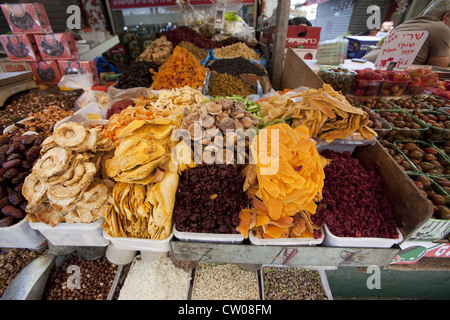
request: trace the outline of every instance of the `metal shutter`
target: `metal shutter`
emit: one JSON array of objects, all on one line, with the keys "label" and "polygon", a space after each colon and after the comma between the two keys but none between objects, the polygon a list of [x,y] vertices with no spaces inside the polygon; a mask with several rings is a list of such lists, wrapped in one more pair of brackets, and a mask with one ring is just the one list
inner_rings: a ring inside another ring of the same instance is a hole
[{"label": "metal shutter", "polygon": [[322,28],[320,41],[335,39],[334,38],[344,35],[348,30],[353,10],[353,6],[350,6],[342,11],[340,11],[338,16],[335,15],[336,11],[331,8],[337,7],[339,0],[332,0],[324,3],[319,4],[317,8],[317,13],[315,21],[314,26]]},{"label": "metal shutter", "polygon": [[376,5],[380,7],[380,15],[381,19],[380,24],[384,22],[385,17],[389,7],[390,0],[380,0],[376,1],[370,0],[359,0],[354,4],[354,8],[350,23],[348,30],[352,35],[357,34],[368,30],[366,23],[371,14],[366,13],[367,8],[371,5]]}]

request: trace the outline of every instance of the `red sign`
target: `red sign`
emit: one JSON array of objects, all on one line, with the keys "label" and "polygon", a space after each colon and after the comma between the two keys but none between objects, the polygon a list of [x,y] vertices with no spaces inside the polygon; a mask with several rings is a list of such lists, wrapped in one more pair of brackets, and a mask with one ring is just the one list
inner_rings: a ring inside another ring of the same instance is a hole
[{"label": "red sign", "polygon": [[[109,0],[110,7],[112,10],[123,9],[135,8],[148,7],[154,7],[177,6],[177,0]],[[210,0],[191,0],[187,1],[192,5],[211,5],[214,3]],[[252,4],[255,2],[252,0],[245,0],[241,3],[246,4]]]}]

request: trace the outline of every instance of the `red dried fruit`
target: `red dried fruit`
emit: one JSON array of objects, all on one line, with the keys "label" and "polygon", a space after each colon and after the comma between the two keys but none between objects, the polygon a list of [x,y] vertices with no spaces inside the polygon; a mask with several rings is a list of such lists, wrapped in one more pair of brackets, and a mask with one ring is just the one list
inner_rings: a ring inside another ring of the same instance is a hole
[{"label": "red dried fruit", "polygon": [[329,229],[334,235],[342,237],[367,237],[398,238],[397,225],[392,207],[383,189],[384,178],[378,173],[376,164],[363,162],[351,157],[349,152],[339,153],[326,149],[322,154],[325,158],[334,160],[325,168],[325,177],[322,204],[326,204],[311,217],[314,223],[320,226],[326,223]]}]

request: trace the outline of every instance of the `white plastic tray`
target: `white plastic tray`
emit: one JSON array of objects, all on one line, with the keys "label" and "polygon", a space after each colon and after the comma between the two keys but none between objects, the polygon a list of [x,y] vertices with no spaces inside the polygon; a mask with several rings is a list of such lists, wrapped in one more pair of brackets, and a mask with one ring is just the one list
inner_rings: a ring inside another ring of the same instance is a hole
[{"label": "white plastic tray", "polygon": [[101,117],[101,110],[99,106],[96,102],[91,102],[93,103],[90,103],[85,107],[81,109],[76,112],[71,116],[69,116],[57,122],[54,127],[54,130],[60,126],[63,123],[71,121],[72,122],[80,123],[80,124],[87,120],[101,120],[99,119],[89,119],[87,115],[88,114],[97,114]]},{"label": "white plastic tray", "polygon": [[175,224],[173,228],[173,233],[176,238],[182,241],[204,242],[221,243],[241,243],[244,241],[244,237],[240,234],[221,234],[205,233],[183,232],[176,230]]},{"label": "white plastic tray", "polygon": [[58,246],[107,246],[110,242],[102,236],[102,225],[104,221],[104,217],[91,223],[60,223],[54,227],[52,227],[44,223],[39,222],[35,223],[30,223],[30,227],[41,232],[53,245]]},{"label": "white plastic tray", "polygon": [[373,140],[356,140],[352,141],[350,138],[342,140],[338,139],[329,144],[324,141],[320,140],[316,140],[316,147],[319,153],[327,149],[337,152],[342,153],[348,151],[351,155],[357,147],[359,147],[376,144],[376,140],[375,136]]},{"label": "white plastic tray", "polygon": [[38,248],[43,245],[46,239],[40,232],[31,228],[29,223],[25,218],[20,221],[12,226],[0,228],[0,247],[7,248],[27,248],[31,249]]},{"label": "white plastic tray", "polygon": [[[333,299],[330,287],[324,270],[318,268],[306,267],[308,268],[296,267],[294,268],[309,270],[314,270],[318,271],[319,275],[320,275],[323,287],[326,294],[328,298],[328,300],[333,300]],[[262,300],[265,300],[265,296],[264,294],[265,290],[264,285],[264,277],[263,279],[264,272],[264,268],[267,267],[285,267],[289,268],[291,266],[279,265],[263,265],[260,272],[261,292]]]},{"label": "white plastic tray", "polygon": [[[4,127],[3,134],[5,134],[13,131],[13,129],[15,126],[15,124],[12,124],[7,127],[5,129]],[[28,117],[26,118],[16,122],[17,123],[22,123],[28,120],[30,118]],[[33,131],[28,131],[31,132]]]},{"label": "white plastic tray", "polygon": [[331,233],[326,224],[323,227],[325,231],[325,238],[323,243],[325,246],[338,247],[343,247],[380,248],[389,248],[403,240],[402,234],[398,228],[397,229],[399,237],[396,239],[387,238],[365,237],[338,237]]},{"label": "white plastic tray", "polygon": [[325,235],[322,227],[321,230],[321,237],[317,239],[311,238],[290,238],[268,239],[260,239],[254,236],[252,231],[249,232],[249,238],[250,242],[254,245],[271,246],[269,245],[280,246],[313,246],[320,245],[324,241]]},{"label": "white plastic tray", "polygon": [[104,229],[103,234],[104,238],[111,242],[117,249],[128,250],[144,251],[167,252],[171,250],[170,242],[173,236],[173,231],[167,238],[163,240],[143,239],[137,238],[117,237],[113,237],[108,234]]}]

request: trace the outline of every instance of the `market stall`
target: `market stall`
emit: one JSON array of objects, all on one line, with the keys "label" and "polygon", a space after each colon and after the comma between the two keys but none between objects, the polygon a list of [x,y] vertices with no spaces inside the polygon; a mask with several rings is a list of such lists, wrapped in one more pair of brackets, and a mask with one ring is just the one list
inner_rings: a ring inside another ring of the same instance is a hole
[{"label": "market stall", "polygon": [[[45,60],[43,52],[30,63],[54,63],[58,78],[41,84],[42,71],[33,71],[40,88],[11,97],[1,109],[0,168],[0,228],[1,300],[332,300],[334,296],[325,272],[343,267],[406,266],[432,254],[441,243],[448,243],[450,184],[449,105],[445,75],[425,66],[412,66],[406,70],[369,67],[353,68],[351,64],[331,63],[314,68],[294,48],[276,48],[276,65],[265,44],[229,36],[218,41],[184,25],[162,32],[137,55],[134,62],[99,87],[97,70],[63,73],[75,63],[95,66],[94,55],[73,53],[73,60]],[[66,270],[75,265],[81,269],[81,280],[77,283]],[[272,24],[273,43],[281,43],[279,30]],[[116,34],[104,46],[113,44]],[[44,31],[43,39],[53,34]],[[332,47],[341,50],[339,42]]]}]

